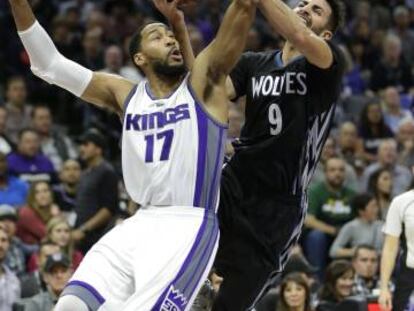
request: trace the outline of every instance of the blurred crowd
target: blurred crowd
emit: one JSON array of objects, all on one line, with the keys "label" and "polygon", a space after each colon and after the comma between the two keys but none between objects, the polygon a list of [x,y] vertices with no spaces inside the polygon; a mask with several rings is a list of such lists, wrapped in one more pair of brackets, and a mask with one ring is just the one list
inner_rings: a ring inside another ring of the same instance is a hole
[{"label": "blurred crowd", "polygon": [[[299,291],[307,310],[334,310],[332,306],[349,296],[358,295],[370,298],[378,295],[380,255],[384,240],[382,230],[392,198],[413,187],[414,158],[414,0],[347,0],[347,23],[334,39],[346,55],[347,66],[332,132],[323,149],[322,156],[309,190],[309,209],[302,238],[279,284],[259,304],[256,311],[293,310]],[[107,230],[134,213],[137,207],[129,201],[122,182],[119,142],[122,127],[117,116],[84,103],[70,94],[42,81],[31,74],[28,56],[18,38],[7,1],[0,1],[0,152],[0,290],[0,311],[21,310],[50,311],[65,284],[88,250]],[[93,70],[121,75],[137,83],[144,79],[129,59],[128,48],[130,36],[146,21],[163,19],[148,0],[30,0],[35,14],[63,55]],[[213,39],[228,1],[218,0],[205,0],[191,3],[184,9],[193,50],[198,53]],[[259,14],[250,32],[246,50],[257,51],[280,48],[284,39],[273,32]],[[233,153],[231,142],[238,137],[243,123],[244,104],[243,99],[231,105],[227,154]],[[217,275],[210,275],[218,285]],[[297,293],[294,300],[289,293]]]}]

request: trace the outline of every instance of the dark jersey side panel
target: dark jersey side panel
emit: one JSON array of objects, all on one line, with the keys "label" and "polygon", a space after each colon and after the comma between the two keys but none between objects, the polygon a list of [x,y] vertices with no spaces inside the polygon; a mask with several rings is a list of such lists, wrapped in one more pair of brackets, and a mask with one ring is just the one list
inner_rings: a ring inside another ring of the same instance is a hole
[{"label": "dark jersey side panel", "polygon": [[256,53],[245,53],[232,73],[231,78],[236,91],[237,97],[246,96],[246,120],[241,133],[240,141],[235,144],[236,152],[229,164],[238,178],[246,196],[252,195],[257,196],[271,193],[284,194],[296,194],[307,185],[302,182],[308,179],[307,175],[312,173],[320,154],[318,146],[325,142],[333,114],[334,103],[339,95],[344,65],[343,56],[336,46],[329,43],[334,56],[334,61],[330,69],[322,70],[311,64],[302,56],[298,57],[285,66],[281,63],[281,51],[276,51]]}]

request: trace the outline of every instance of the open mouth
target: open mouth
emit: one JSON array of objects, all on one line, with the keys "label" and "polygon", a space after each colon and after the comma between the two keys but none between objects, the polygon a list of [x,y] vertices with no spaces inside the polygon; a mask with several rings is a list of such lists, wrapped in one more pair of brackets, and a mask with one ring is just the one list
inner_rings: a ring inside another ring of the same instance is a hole
[{"label": "open mouth", "polygon": [[175,48],[174,48],[170,51],[169,55],[173,60],[177,61],[181,61],[182,59],[182,55],[179,49]]},{"label": "open mouth", "polygon": [[298,15],[303,21],[306,26],[309,27],[311,26],[311,22],[310,18],[303,14],[298,14]]}]

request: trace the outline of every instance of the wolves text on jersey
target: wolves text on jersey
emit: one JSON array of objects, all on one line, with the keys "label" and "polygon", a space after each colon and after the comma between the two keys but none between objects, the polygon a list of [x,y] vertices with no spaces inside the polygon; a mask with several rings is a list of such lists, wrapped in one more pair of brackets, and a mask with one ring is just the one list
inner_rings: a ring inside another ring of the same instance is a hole
[{"label": "wolves text on jersey", "polygon": [[173,124],[183,120],[190,119],[190,113],[188,104],[182,104],[172,108],[168,108],[163,111],[159,111],[147,114],[136,114],[128,113],[126,116],[126,130],[142,131],[154,129],[159,129],[164,127],[169,124]]},{"label": "wolves text on jersey", "polygon": [[253,98],[261,96],[269,96],[267,95],[278,96],[283,93],[290,94],[294,94],[305,95],[307,92],[306,77],[306,73],[302,72],[287,72],[283,75],[279,76],[270,75],[257,77],[252,77],[252,86]]}]

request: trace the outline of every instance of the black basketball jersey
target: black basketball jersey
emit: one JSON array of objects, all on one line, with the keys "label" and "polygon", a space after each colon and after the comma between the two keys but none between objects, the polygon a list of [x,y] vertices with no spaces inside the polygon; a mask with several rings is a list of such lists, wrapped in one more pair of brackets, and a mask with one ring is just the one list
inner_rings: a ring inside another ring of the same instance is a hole
[{"label": "black basketball jersey", "polygon": [[320,156],[321,150],[328,136],[335,109],[335,103],[340,93],[342,76],[344,71],[344,58],[340,50],[333,44],[329,43],[335,60],[329,69],[324,70],[317,67],[308,62],[305,57],[300,56],[290,61],[287,65],[283,65],[280,51],[271,51],[256,53],[249,52],[245,53],[232,73],[231,78],[236,91],[237,97],[246,96],[245,124],[242,129],[240,140],[235,143],[235,154],[229,163],[240,181],[245,192],[261,191],[259,193],[300,194],[309,183]]}]

